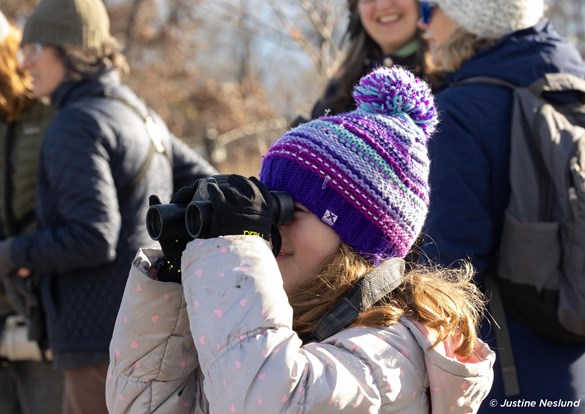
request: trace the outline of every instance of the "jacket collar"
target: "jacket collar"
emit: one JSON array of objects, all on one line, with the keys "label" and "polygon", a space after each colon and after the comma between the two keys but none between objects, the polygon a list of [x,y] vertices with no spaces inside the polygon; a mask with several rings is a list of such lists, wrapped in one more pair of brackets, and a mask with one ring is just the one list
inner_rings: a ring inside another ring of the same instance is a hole
[{"label": "jacket collar", "polygon": [[120,84],[120,77],[117,71],[111,69],[103,72],[96,79],[68,80],[63,81],[51,95],[51,103],[56,109],[60,109],[70,103],[78,100],[82,97],[89,96],[104,96],[104,89]]}]

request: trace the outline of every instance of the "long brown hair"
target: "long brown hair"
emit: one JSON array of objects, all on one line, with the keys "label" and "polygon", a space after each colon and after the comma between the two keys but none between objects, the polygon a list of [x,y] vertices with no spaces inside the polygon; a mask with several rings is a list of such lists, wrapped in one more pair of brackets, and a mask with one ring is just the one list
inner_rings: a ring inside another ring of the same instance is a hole
[{"label": "long brown hair", "polygon": [[453,72],[458,70],[463,64],[474,56],[479,49],[487,47],[497,43],[499,39],[486,39],[480,38],[459,26],[455,31],[442,45],[438,47],[436,52],[440,57],[440,63],[436,69],[446,72]]},{"label": "long brown hair", "polygon": [[[484,297],[472,280],[473,272],[471,265],[465,264],[457,269],[446,269],[410,264],[410,268],[406,273],[400,287],[371,308],[361,313],[351,326],[391,326],[404,316],[415,320],[434,333],[434,346],[450,337],[456,337],[459,341],[456,351],[458,355],[466,357],[472,354],[478,337],[477,328],[485,306]],[[324,313],[335,305],[348,291],[362,275],[373,267],[369,262],[343,243],[330,262],[316,278],[308,282],[289,296],[289,301],[294,311],[293,328],[299,335],[304,336],[311,333]]]},{"label": "long brown hair", "polygon": [[9,122],[17,120],[33,101],[32,82],[28,74],[24,70],[20,68],[18,60],[18,54],[21,37],[21,31],[11,24],[8,34],[0,44],[0,114]]}]

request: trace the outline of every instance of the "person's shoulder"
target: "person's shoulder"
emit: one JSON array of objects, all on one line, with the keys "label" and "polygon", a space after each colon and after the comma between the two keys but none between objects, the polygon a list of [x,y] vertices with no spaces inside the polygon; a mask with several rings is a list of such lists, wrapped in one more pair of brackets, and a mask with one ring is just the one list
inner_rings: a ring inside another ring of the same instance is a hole
[{"label": "person's shoulder", "polygon": [[457,337],[450,337],[442,341],[437,343],[437,332],[421,323],[403,316],[400,320],[400,324],[407,328],[417,341],[419,347],[424,351],[425,359],[431,361],[433,366],[439,367],[447,374],[465,376],[477,374],[487,375],[491,369],[495,360],[495,353],[489,348],[490,347],[478,338],[475,344],[475,349],[472,355],[468,357],[459,356],[456,351],[461,338]]},{"label": "person's shoulder", "polygon": [[96,119],[96,112],[91,107],[80,102],[80,105],[72,105],[64,107],[56,111],[54,115],[53,121],[50,127],[50,130],[62,130],[79,129],[91,127],[95,127]]},{"label": "person's shoulder", "polygon": [[72,96],[63,104],[58,104],[54,124],[61,126],[59,127],[68,126],[71,128],[83,128],[100,129],[122,119],[127,116],[127,111],[131,111],[137,104],[135,102],[135,95],[129,88],[122,84],[116,83],[108,83],[93,81],[73,89]]},{"label": "person's shoulder", "polygon": [[131,112],[138,115],[142,118],[148,115],[148,109],[145,103],[134,91],[131,87],[121,81],[118,74],[114,72],[108,72],[103,74],[98,78],[88,82],[74,84],[68,89],[65,84],[59,94],[62,95],[66,94],[68,90],[72,91],[67,99],[63,99],[57,103],[59,115],[66,112],[67,116],[72,116],[85,114],[95,118],[103,117],[116,120],[128,117],[128,113]]},{"label": "person's shoulder", "polygon": [[493,93],[499,94],[500,92],[506,94],[511,94],[511,90],[505,87],[495,85],[480,79],[485,77],[490,78],[497,78],[493,76],[473,75],[467,75],[453,79],[437,92],[436,97],[437,101],[444,102],[450,102],[454,103],[466,100],[490,99]]},{"label": "person's shoulder", "polygon": [[[348,328],[318,344],[309,346],[325,347],[334,346],[340,361],[360,360],[370,368],[375,382],[383,389],[380,384],[387,384],[389,380],[393,386],[399,386],[406,390],[412,391],[422,389],[427,381],[426,374],[425,354],[408,326],[400,321],[392,325],[376,327],[368,326],[357,326]],[[395,376],[395,372],[400,372],[400,377]]]},{"label": "person's shoulder", "polygon": [[85,152],[92,151],[102,142],[102,137],[107,137],[114,136],[111,123],[99,110],[90,105],[68,105],[57,110],[48,125],[43,139],[45,148],[53,147],[54,151],[64,151],[71,153],[81,150]]},{"label": "person's shoulder", "polygon": [[428,379],[430,397],[437,412],[447,412],[452,407],[453,401],[457,401],[472,412],[473,407],[478,407],[489,391],[492,383],[495,354],[485,343],[477,338],[474,351],[470,356],[460,356],[457,351],[461,338],[457,336],[452,336],[437,343],[438,333],[432,328],[410,318],[402,317],[399,323],[407,328],[416,339],[418,346],[424,353],[425,372]]},{"label": "person's shoulder", "polygon": [[477,123],[506,121],[509,116],[513,98],[513,90],[509,88],[492,84],[479,80],[474,80],[475,76],[469,76],[456,79],[451,82],[435,96],[436,105],[443,123],[448,119],[463,120],[462,122],[470,122],[472,121]]},{"label": "person's shoulder", "polygon": [[363,326],[351,327],[340,332],[324,342],[327,343],[333,343],[339,347],[345,348],[356,351],[357,350],[365,356],[374,360],[378,358],[398,358],[408,360],[410,364],[422,367],[424,363],[423,352],[422,348],[418,344],[417,339],[411,330],[412,327],[401,318],[398,322],[390,326],[373,327]]}]

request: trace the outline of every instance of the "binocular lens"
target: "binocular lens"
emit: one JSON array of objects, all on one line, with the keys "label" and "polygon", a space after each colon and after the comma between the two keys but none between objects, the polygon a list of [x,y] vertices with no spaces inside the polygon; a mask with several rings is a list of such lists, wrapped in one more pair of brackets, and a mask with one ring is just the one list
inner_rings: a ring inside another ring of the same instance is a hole
[{"label": "binocular lens", "polygon": [[159,240],[162,234],[163,223],[162,218],[158,209],[150,207],[147,212],[146,223],[147,231],[150,237],[154,240]]},{"label": "binocular lens", "polygon": [[193,201],[187,206],[185,216],[185,224],[187,231],[192,238],[210,238],[210,228],[213,212],[213,207],[210,201]]},{"label": "binocular lens", "polygon": [[157,241],[179,239],[188,239],[188,234],[185,228],[185,206],[177,204],[159,204],[148,207],[146,218],[146,225],[148,234],[152,239]]},{"label": "binocular lens", "polygon": [[271,191],[270,193],[272,200],[272,215],[275,226],[280,226],[288,224],[293,221],[294,215],[294,203],[291,197],[287,192],[281,191]]}]

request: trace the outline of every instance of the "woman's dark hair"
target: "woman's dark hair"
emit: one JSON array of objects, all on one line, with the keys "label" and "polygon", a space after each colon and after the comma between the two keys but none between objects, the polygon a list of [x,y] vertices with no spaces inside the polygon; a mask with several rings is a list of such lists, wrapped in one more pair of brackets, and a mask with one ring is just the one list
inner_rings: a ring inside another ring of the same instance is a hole
[{"label": "woman's dark hair", "polygon": [[[335,93],[331,96],[325,96],[322,102],[322,106],[330,111],[334,114],[346,112],[353,102],[352,93],[354,86],[364,74],[369,67],[372,61],[382,59],[384,56],[382,51],[378,45],[369,35],[364,29],[360,19],[358,8],[358,0],[348,0],[348,6],[350,15],[347,29],[343,42],[347,43],[346,48],[346,54],[329,84],[334,83],[337,87]],[[417,52],[415,59],[417,64],[413,71],[418,76],[422,76],[425,71],[425,52],[424,43],[421,38],[421,46]],[[416,36],[420,38],[421,34],[418,30]]]},{"label": "woman's dark hair", "polygon": [[111,69],[115,69],[122,75],[127,75],[129,72],[129,66],[123,54],[122,54],[120,45],[114,37],[110,37],[108,41],[104,42],[101,48],[91,49],[87,49],[72,47],[65,47],[55,46],[57,57],[61,59],[64,64],[66,72],[66,78],[72,80],[77,81],[85,79],[95,79],[106,70]]}]

